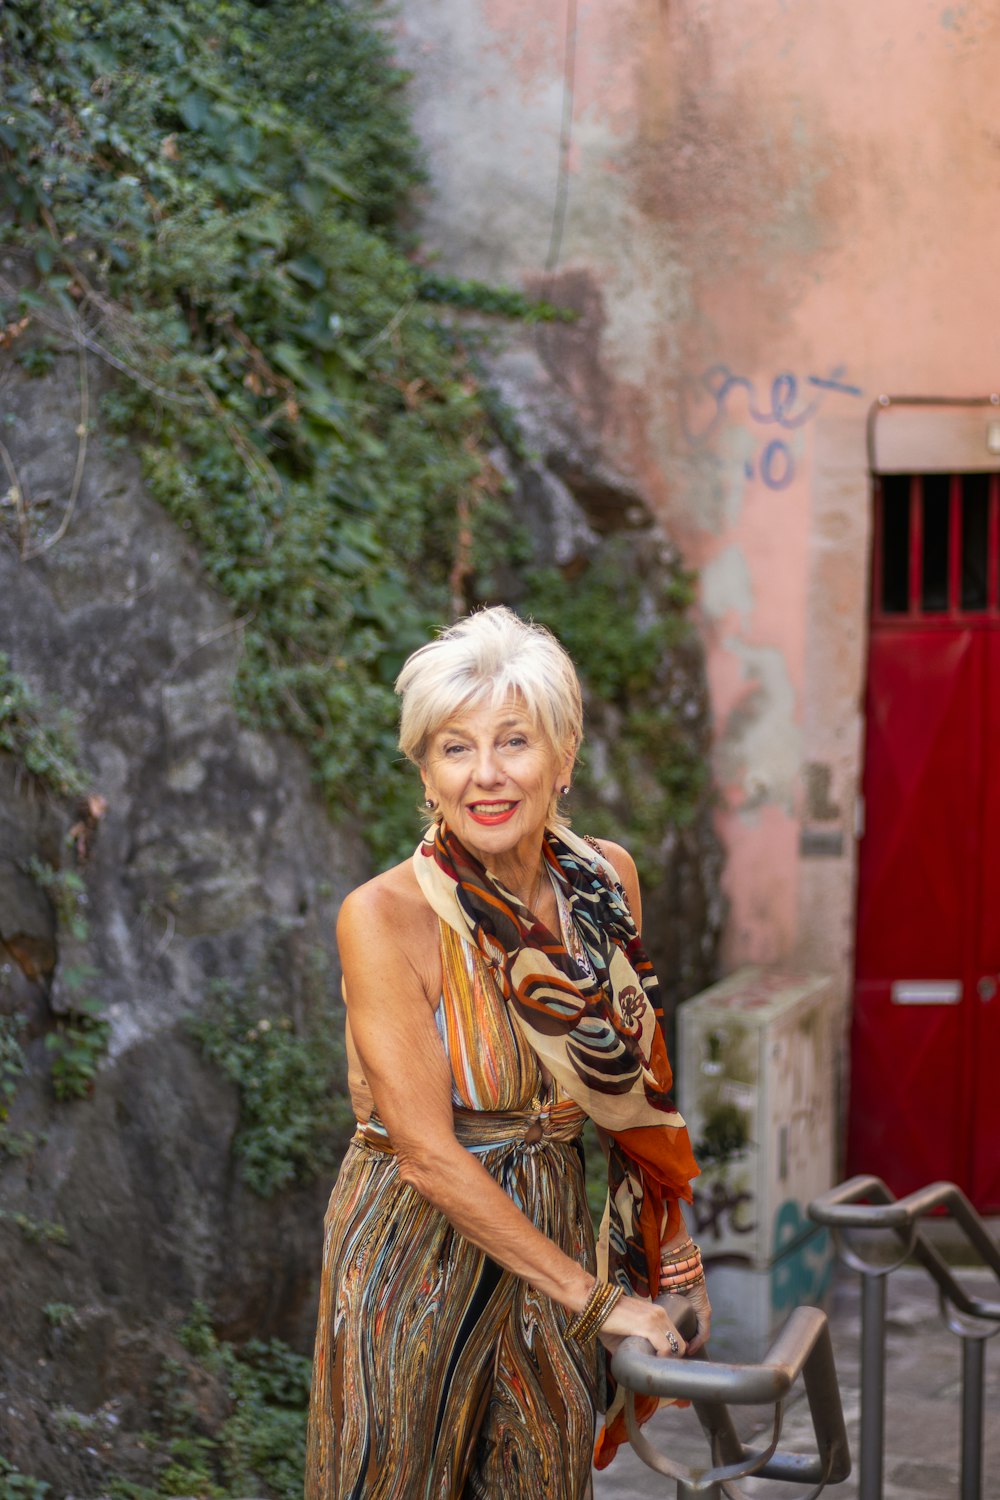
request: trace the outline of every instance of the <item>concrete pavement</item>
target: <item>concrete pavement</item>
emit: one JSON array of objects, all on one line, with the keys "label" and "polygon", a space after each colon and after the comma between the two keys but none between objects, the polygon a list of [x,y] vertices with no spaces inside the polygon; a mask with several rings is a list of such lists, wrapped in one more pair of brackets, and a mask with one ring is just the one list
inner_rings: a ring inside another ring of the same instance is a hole
[{"label": "concrete pavement", "polygon": [[[907,1267],[892,1273],[888,1282],[884,1500],[958,1500],[961,1437],[961,1342],[942,1322],[934,1286],[923,1269]],[[860,1408],[859,1348],[860,1336],[860,1290],[858,1277],[842,1271],[835,1285],[829,1314],[839,1380],[854,1468],[850,1479],[823,1492],[836,1500],[857,1500]],[[675,1500],[677,1484],[647,1468],[630,1449],[622,1449],[610,1469],[594,1477],[594,1500]],[[983,1500],[1000,1500],[1000,1332],[985,1348]],[[708,1467],[707,1447],[693,1411],[668,1408],[657,1415],[645,1430],[668,1457],[696,1469]],[[814,1452],[809,1409],[800,1389],[787,1408],[779,1448],[799,1452]],[[763,1442],[772,1422],[767,1410],[733,1408],[733,1416],[744,1442]],[[793,1500],[803,1487],[771,1481],[745,1481],[747,1495]],[[995,1277],[981,1270],[958,1273],[971,1292],[995,1301],[1000,1293]]]}]

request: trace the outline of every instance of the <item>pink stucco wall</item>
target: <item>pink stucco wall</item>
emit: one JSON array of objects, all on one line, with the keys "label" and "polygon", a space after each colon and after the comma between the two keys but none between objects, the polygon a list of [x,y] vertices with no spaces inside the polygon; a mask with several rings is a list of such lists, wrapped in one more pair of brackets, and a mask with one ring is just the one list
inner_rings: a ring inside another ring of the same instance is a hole
[{"label": "pink stucco wall", "polygon": [[[545,337],[545,358],[615,462],[642,489],[701,576],[699,618],[708,653],[730,914],[725,961],[796,959],[847,974],[852,930],[854,803],[861,762],[869,503],[864,418],[878,393],[985,394],[999,383],[1000,278],[996,276],[1000,139],[993,102],[1000,69],[1000,14],[991,0],[644,0],[579,0],[568,55],[568,0],[401,0],[397,31],[432,172],[424,234],[452,269],[565,294],[587,312],[581,326]],[[561,238],[553,232],[561,146],[566,148],[568,199]],[[562,137],[568,75],[573,84],[570,139]]]}]

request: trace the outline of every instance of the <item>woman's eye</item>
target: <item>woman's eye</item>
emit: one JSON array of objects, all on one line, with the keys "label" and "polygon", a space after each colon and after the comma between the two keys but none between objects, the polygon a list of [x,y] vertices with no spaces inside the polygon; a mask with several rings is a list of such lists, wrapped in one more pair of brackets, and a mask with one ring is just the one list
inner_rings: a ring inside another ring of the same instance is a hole
[{"label": "woman's eye", "polygon": [[520,748],[527,744],[527,740],[526,736],[517,735],[509,738],[507,742],[508,747],[513,748]]},{"label": "woman's eye", "polygon": [[465,746],[460,744],[453,744],[445,746],[444,751],[445,757],[451,757],[461,753],[465,748]]}]

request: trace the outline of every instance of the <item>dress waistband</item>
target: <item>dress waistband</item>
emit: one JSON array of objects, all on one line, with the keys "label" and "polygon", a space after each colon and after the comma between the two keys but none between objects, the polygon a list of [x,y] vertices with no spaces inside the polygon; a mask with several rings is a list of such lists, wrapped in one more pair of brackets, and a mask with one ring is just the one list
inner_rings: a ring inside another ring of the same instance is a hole
[{"label": "dress waistband", "polygon": [[[552,1105],[541,1104],[537,1109],[505,1112],[476,1111],[453,1107],[454,1133],[459,1142],[470,1149],[508,1144],[536,1148],[549,1143],[572,1143],[581,1133],[587,1116],[574,1101],[565,1098]],[[384,1126],[374,1113],[365,1124],[359,1124],[355,1139],[390,1155],[393,1150]]]}]

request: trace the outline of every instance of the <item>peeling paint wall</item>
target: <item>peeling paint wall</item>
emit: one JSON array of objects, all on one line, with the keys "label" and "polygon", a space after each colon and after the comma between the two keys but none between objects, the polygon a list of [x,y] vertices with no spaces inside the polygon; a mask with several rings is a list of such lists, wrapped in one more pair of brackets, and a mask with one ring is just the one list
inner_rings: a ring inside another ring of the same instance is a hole
[{"label": "peeling paint wall", "polygon": [[870,500],[865,443],[865,414],[878,393],[978,394],[996,388],[1000,282],[993,272],[1000,151],[993,96],[1000,67],[1000,18],[992,1],[870,0],[575,0],[401,0],[395,23],[432,179],[422,230],[448,269],[540,290],[579,309],[579,322],[531,335],[535,351],[615,465],[646,496],[701,577],[700,618],[708,653],[730,914],[725,962],[795,960],[847,975],[852,930],[855,796],[860,770]]}]

